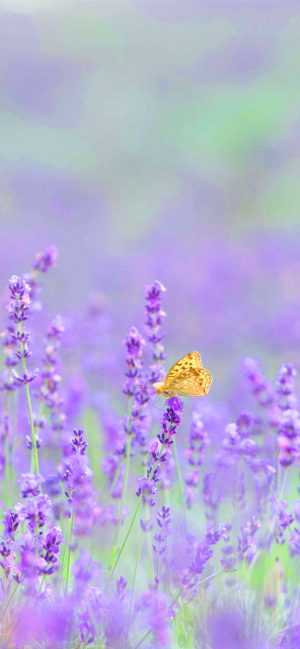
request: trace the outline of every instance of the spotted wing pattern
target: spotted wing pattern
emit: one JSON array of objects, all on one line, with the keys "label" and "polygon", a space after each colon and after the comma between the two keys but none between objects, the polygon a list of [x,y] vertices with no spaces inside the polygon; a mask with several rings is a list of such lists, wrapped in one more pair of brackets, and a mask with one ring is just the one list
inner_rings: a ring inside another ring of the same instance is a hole
[{"label": "spotted wing pattern", "polygon": [[208,394],[212,383],[212,376],[208,369],[202,367],[198,369],[192,368],[188,371],[184,370],[177,377],[170,381],[165,385],[165,390],[170,394],[181,396],[204,396]]},{"label": "spotted wing pattern", "polygon": [[190,352],[174,364],[169,371],[163,385],[159,387],[159,392],[168,396],[172,395],[187,396],[203,396],[208,394],[212,381],[212,377],[209,371],[202,366],[202,361],[199,352]]},{"label": "spotted wing pattern", "polygon": [[170,369],[166,377],[165,382],[166,387],[167,387],[176,380],[184,375],[188,375],[191,370],[199,370],[202,366],[202,362],[201,357],[199,352],[195,351],[189,353],[176,362]]}]

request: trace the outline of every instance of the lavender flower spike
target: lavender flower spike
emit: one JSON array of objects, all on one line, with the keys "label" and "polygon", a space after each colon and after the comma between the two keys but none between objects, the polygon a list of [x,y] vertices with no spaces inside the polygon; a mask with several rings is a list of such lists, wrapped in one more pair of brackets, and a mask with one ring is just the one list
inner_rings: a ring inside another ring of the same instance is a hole
[{"label": "lavender flower spike", "polygon": [[161,296],[166,290],[162,283],[157,280],[153,284],[146,286],[145,295],[146,300],[145,307],[146,321],[145,319],[146,329],[146,337],[152,348],[152,363],[150,367],[150,382],[152,384],[161,380],[163,375],[162,367],[162,363],[165,358],[164,346],[162,342],[163,339],[162,326],[166,314],[161,307]]},{"label": "lavender flower spike", "polygon": [[157,438],[151,441],[148,448],[148,460],[147,464],[146,475],[138,479],[137,496],[141,496],[144,504],[148,504],[152,507],[155,506],[157,489],[161,478],[161,469],[164,463],[168,462],[176,433],[181,420],[181,413],[183,409],[183,402],[175,396],[166,401],[167,407],[163,415],[161,431],[158,433]]},{"label": "lavender flower spike", "polygon": [[34,270],[45,273],[57,263],[58,252],[55,246],[51,245],[42,252],[36,254],[35,260],[33,266]]}]

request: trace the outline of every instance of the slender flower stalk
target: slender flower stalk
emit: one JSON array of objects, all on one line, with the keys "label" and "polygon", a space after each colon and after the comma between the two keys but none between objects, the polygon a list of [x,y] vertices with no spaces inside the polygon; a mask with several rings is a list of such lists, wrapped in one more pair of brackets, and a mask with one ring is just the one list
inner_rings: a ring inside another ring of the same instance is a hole
[{"label": "slender flower stalk", "polygon": [[24,386],[29,419],[31,442],[31,470],[37,474],[39,473],[38,437],[35,425],[30,385],[37,375],[37,371],[31,372],[28,367],[28,360],[31,356],[30,341],[30,332],[25,328],[25,324],[30,314],[36,309],[40,309],[42,305],[36,300],[39,289],[39,275],[46,272],[56,263],[57,255],[56,249],[52,246],[36,256],[32,272],[22,277],[14,275],[10,278],[8,287],[9,291],[8,318],[7,330],[2,333],[2,340],[5,362],[5,371],[3,375],[1,388],[5,392],[10,393]]},{"label": "slender flower stalk", "polygon": [[[60,316],[56,316],[49,326],[46,334],[41,367],[37,396],[47,414],[47,420],[50,420],[50,429],[47,440],[48,444],[52,445],[61,446],[68,445],[68,440],[64,434],[66,426],[66,415],[64,407],[64,401],[61,392],[61,383],[62,379],[59,370],[59,352],[61,344],[61,339],[65,329],[63,320]],[[46,423],[45,418],[41,418],[38,422],[40,426],[45,427]]]},{"label": "slender flower stalk", "polygon": [[149,374],[149,380],[151,384],[162,380],[163,375],[163,362],[165,358],[165,352],[163,342],[163,337],[162,327],[166,314],[162,308],[162,294],[167,290],[160,281],[156,280],[153,284],[147,286],[145,292],[145,315],[146,339],[151,347],[151,362]]},{"label": "slender flower stalk", "polygon": [[173,397],[167,401],[167,406],[163,415],[161,429],[157,436],[149,443],[148,452],[148,457],[145,476],[138,479],[137,490],[137,495],[150,512],[150,519],[146,520],[143,518],[141,521],[142,529],[146,532],[150,530],[152,526],[151,519],[151,509],[156,505],[157,499],[157,493],[161,480],[161,470],[165,463],[168,462],[171,454],[171,449],[173,445],[177,430],[181,420],[181,413],[183,409],[183,405],[180,399]]},{"label": "slender flower stalk", "polygon": [[126,546],[128,540],[133,529],[141,507],[141,503],[142,502],[138,501],[130,521],[125,535],[118,549],[114,560],[111,569],[111,576],[113,576],[116,569]]},{"label": "slender flower stalk", "polygon": [[62,464],[59,468],[60,477],[64,485],[66,500],[66,515],[67,521],[66,544],[63,565],[63,571],[65,590],[68,591],[70,576],[72,545],[73,535],[78,536],[87,536],[95,524],[97,519],[98,511],[92,484],[92,472],[89,466],[87,455],[86,456],[87,443],[84,432],[80,428],[73,431],[71,443],[71,453],[64,460]]},{"label": "slender flower stalk", "polygon": [[74,514],[73,509],[68,520],[67,528],[66,541],[66,545],[64,557],[63,562],[63,579],[65,592],[67,593],[69,588],[70,574],[71,564],[72,542],[73,532],[74,518]]},{"label": "slender flower stalk", "polygon": [[[24,329],[24,324],[28,318],[31,304],[30,288],[23,278],[16,276],[12,276],[9,282],[10,301],[8,308],[10,324],[8,328],[10,335],[9,355],[6,356],[9,361],[9,366],[14,368],[10,379],[9,384],[13,390],[24,385],[25,390],[31,434],[31,470],[38,475],[39,472],[39,461],[36,432],[35,428],[31,394],[29,385],[34,379],[37,374],[28,372],[27,361],[31,354],[29,345],[30,335],[28,331]],[[20,363],[23,375],[17,373],[16,369]]]}]

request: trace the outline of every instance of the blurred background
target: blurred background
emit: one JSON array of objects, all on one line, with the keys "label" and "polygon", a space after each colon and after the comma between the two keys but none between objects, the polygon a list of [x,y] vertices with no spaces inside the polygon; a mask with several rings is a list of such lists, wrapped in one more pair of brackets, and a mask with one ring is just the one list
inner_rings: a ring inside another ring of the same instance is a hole
[{"label": "blurred background", "polygon": [[225,393],[238,379],[242,358],[255,354],[270,373],[283,361],[299,361],[300,323],[300,6],[291,0],[206,0],[90,0],[66,3],[2,0],[0,4],[0,208],[1,230],[0,291],[4,296],[8,276],[28,270],[35,253],[51,243],[59,248],[59,265],[47,278],[45,298],[52,314],[59,312],[71,319],[85,312],[93,301],[101,305],[106,360],[102,367],[104,375],[112,356],[117,359],[129,325],[143,323],[143,285],[157,278],[167,286],[165,306],[168,314],[166,344],[169,363],[192,349],[199,349],[215,377],[215,397]]}]

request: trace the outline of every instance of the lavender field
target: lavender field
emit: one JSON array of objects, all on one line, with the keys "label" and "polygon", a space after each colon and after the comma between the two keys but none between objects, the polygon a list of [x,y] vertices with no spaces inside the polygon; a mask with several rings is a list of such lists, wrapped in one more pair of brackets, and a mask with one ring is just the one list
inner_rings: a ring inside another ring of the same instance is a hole
[{"label": "lavender field", "polygon": [[0,649],[300,649],[300,407],[299,398],[300,300],[299,86],[300,12],[296,2],[224,0],[205,2],[169,0],[122,0],[42,4],[36,0],[0,2],[0,211],[1,233],[0,282]]}]

